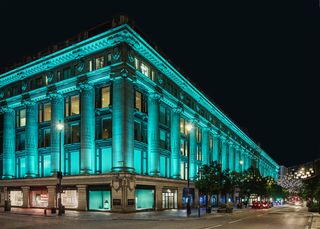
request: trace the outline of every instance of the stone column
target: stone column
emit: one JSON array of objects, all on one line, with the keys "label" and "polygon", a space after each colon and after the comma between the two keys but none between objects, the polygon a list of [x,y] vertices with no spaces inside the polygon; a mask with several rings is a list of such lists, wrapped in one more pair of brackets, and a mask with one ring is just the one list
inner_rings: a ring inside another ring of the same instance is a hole
[{"label": "stone column", "polygon": [[183,110],[179,107],[172,109],[171,116],[171,177],[177,179],[181,178],[180,177],[180,167],[181,161],[180,142],[180,114]]},{"label": "stone column", "polygon": [[163,186],[158,186],[157,184],[156,189],[156,199],[155,197],[156,201],[156,205],[155,203],[156,210],[161,210],[162,208],[162,192]]},{"label": "stone column", "polygon": [[218,134],[214,134],[213,137],[213,145],[212,160],[215,161],[219,162],[219,136]]},{"label": "stone column", "polygon": [[[61,154],[61,171],[63,171],[64,147],[64,128],[60,131],[58,129],[56,124],[60,123],[64,124],[64,98],[61,94],[57,93],[52,93],[50,94],[52,114],[51,121],[51,172],[52,174],[56,174],[60,169],[60,152]],[[61,140],[60,137],[60,133],[61,131]],[[61,151],[60,148],[60,144],[61,146]]]},{"label": "stone column", "polygon": [[134,107],[134,92],[133,83],[131,79],[124,76],[118,76],[113,79],[113,85],[112,108],[112,154],[113,166],[112,170],[116,172],[123,171],[134,171]]},{"label": "stone column", "polygon": [[234,157],[234,147],[232,142],[229,142],[229,158],[228,163],[229,161],[229,167],[230,171],[234,171],[235,169],[235,165],[234,167],[235,162]]},{"label": "stone column", "polygon": [[148,174],[152,176],[159,176],[160,174],[160,150],[159,146],[160,141],[159,136],[160,138],[159,119],[159,107],[160,95],[156,93],[153,93],[149,95],[148,100],[148,160],[149,170]]},{"label": "stone column", "polygon": [[3,178],[6,179],[14,178],[15,176],[15,112],[13,109],[7,108],[2,108],[2,112],[4,112],[4,116],[3,135]]},{"label": "stone column", "polygon": [[86,83],[80,85],[81,99],[81,139],[80,143],[81,145],[81,153],[80,174],[90,174],[94,173],[94,166],[95,144],[95,110],[94,87],[91,85]]},{"label": "stone column", "polygon": [[28,187],[20,187],[22,188],[23,198],[23,203],[22,207],[26,208],[30,207],[29,198],[30,187],[26,186]]},{"label": "stone column", "polygon": [[240,157],[239,152],[240,154],[239,150],[239,146],[237,145],[235,149],[235,171],[237,172],[241,172],[240,167]]},{"label": "stone column", "polygon": [[197,125],[193,124],[193,128],[190,131],[189,136],[189,140],[190,142],[188,143],[190,148],[189,149],[189,155],[187,155],[191,158],[189,158],[190,164],[188,165],[189,173],[189,178],[190,180],[194,180],[195,179],[197,174],[196,167],[196,160],[197,148],[196,131],[196,126]]},{"label": "stone column", "polygon": [[227,144],[228,144],[226,140],[226,138],[222,137],[221,136],[222,146],[221,158],[222,170],[224,170],[228,168],[227,157],[228,156],[227,153]]},{"label": "stone column", "polygon": [[208,165],[209,163],[209,132],[208,128],[204,128],[206,127],[202,128],[202,164],[205,165],[205,164]]},{"label": "stone column", "polygon": [[56,186],[47,186],[48,192],[48,208],[56,208]]},{"label": "stone column", "polygon": [[183,209],[183,200],[182,202],[183,198],[183,191],[184,187],[180,187],[178,188],[177,199],[178,197],[177,201],[178,205],[178,209]]},{"label": "stone column", "polygon": [[87,189],[86,191],[87,185],[77,185],[76,188],[77,186],[78,194],[78,208],[76,209],[81,210],[85,211],[88,210],[87,205]]},{"label": "stone column", "polygon": [[38,174],[38,111],[38,107],[36,103],[31,101],[25,101],[24,103],[26,106],[26,124],[25,133],[26,139],[25,143],[26,159],[26,177],[36,177]]},{"label": "stone column", "polygon": [[242,163],[241,168],[243,173],[246,169],[245,164],[246,164],[245,159],[245,150],[243,149],[241,149],[241,157]]}]

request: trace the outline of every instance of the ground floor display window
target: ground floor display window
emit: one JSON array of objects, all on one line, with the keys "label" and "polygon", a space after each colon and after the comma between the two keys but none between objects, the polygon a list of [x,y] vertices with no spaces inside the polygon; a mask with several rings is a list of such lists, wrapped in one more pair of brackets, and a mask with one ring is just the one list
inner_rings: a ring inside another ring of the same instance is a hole
[{"label": "ground floor display window", "polygon": [[164,189],[162,193],[162,208],[166,209],[170,209],[177,208],[177,190],[171,189]]},{"label": "ground floor display window", "polygon": [[135,192],[135,196],[136,208],[137,210],[148,209],[154,209],[154,189],[152,188],[148,189],[136,188]]},{"label": "ground floor display window", "polygon": [[64,208],[77,208],[78,206],[78,195],[77,190],[64,190],[62,194],[61,192],[61,197],[62,205],[66,207]]},{"label": "ground floor display window", "polygon": [[107,190],[89,190],[89,210],[111,210],[111,191]]},{"label": "ground floor display window", "polygon": [[186,207],[189,200],[190,202],[190,206],[192,206],[194,201],[194,190],[193,188],[189,188],[189,191],[188,188],[184,188],[183,190],[183,194],[182,201],[184,207]]},{"label": "ground floor display window", "polygon": [[17,190],[13,190],[11,191],[10,192],[10,198],[11,206],[22,206],[23,204],[23,195],[22,191]]},{"label": "ground floor display window", "polygon": [[48,205],[48,194],[47,190],[34,190],[30,192],[31,198],[31,206],[34,207],[47,207]]}]

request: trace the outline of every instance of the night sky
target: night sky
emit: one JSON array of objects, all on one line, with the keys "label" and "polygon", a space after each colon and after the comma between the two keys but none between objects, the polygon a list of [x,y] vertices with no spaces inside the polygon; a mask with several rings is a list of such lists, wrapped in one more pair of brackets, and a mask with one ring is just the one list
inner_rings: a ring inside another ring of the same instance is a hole
[{"label": "night sky", "polygon": [[51,45],[61,42],[82,31],[108,20],[117,14],[124,13],[133,19],[138,27],[192,80],[194,84],[207,94],[239,127],[281,165],[292,166],[320,157],[319,122],[320,112],[316,110],[319,106],[319,84],[316,80],[319,72],[320,13],[317,7],[318,1],[308,2],[306,0],[302,20],[288,10],[288,5],[266,1],[196,1],[192,3],[174,4],[173,1],[106,1],[63,1],[41,1],[37,4],[30,1],[21,2],[2,0],[0,7],[1,42],[0,47],[0,68],[22,60],[23,56],[33,55]]}]

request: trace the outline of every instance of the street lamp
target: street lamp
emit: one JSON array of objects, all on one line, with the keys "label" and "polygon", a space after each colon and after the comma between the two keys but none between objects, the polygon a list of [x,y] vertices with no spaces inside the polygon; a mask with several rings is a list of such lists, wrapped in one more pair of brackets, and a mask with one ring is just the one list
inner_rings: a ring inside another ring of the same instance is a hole
[{"label": "street lamp", "polygon": [[193,127],[189,122],[186,126],[187,134],[188,153],[188,162],[187,179],[187,191],[188,189],[187,196],[187,215],[188,217],[191,213],[190,200],[190,182],[190,131],[191,131]]},{"label": "street lamp", "polygon": [[56,126],[56,127],[59,132],[59,145],[60,143],[59,152],[59,171],[57,172],[58,184],[58,211],[59,209],[58,215],[61,216],[62,214],[62,210],[61,193],[61,184],[62,176],[61,165],[62,147],[62,143],[61,134],[64,128],[64,124],[60,121],[59,122]]},{"label": "street lamp", "polygon": [[242,170],[243,160],[240,160],[239,162],[240,166],[240,170],[242,173]]}]

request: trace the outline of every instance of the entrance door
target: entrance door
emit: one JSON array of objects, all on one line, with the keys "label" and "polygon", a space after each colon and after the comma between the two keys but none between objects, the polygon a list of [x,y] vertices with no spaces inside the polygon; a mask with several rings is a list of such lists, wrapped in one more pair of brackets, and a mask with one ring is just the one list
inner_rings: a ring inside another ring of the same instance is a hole
[{"label": "entrance door", "polygon": [[163,192],[162,195],[162,208],[165,209],[172,209],[177,208],[177,201],[176,190],[168,192]]}]

